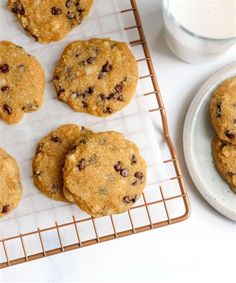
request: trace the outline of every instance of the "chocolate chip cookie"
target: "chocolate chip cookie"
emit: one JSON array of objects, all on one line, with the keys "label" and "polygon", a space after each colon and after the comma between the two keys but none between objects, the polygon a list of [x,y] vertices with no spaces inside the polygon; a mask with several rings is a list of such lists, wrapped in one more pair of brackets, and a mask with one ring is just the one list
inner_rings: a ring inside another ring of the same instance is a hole
[{"label": "chocolate chip cookie", "polygon": [[32,1],[26,0],[9,0],[8,5],[9,9],[15,14],[23,27],[25,31],[32,35],[36,41],[43,43],[49,43],[53,41],[57,41],[65,37],[75,26],[79,25],[88,14],[90,10],[94,0],[36,0]]},{"label": "chocolate chip cookie", "polygon": [[218,135],[220,139],[227,141],[233,144],[236,144],[236,76],[225,81],[216,89],[210,102],[210,106],[209,108],[212,124]]},{"label": "chocolate chip cookie", "polygon": [[108,116],[122,109],[131,101],[136,89],[138,78],[137,63],[126,43],[105,39],[92,39],[87,41],[77,41],[70,44],[66,47],[56,68],[53,81],[56,89],[58,98],[69,105],[73,110],[81,112],[86,112],[98,116]]},{"label": "chocolate chip cookie", "polygon": [[20,175],[19,168],[15,159],[12,157],[5,151],[1,148],[0,149],[0,218],[4,216],[16,208],[22,196],[22,186],[20,180]]},{"label": "chocolate chip cookie", "polygon": [[0,42],[0,119],[1,119],[10,124],[18,123],[22,119],[25,112],[30,112],[38,110],[41,105],[42,105],[44,96],[44,86],[45,82],[43,69],[34,57],[26,53],[24,49],[8,41]]},{"label": "chocolate chip cookie", "polygon": [[138,150],[137,146],[133,143],[125,139],[122,134],[115,132],[99,133],[93,136],[85,143],[80,143],[74,152],[69,153],[66,158],[65,165],[63,170],[64,174],[64,185],[69,192],[73,195],[76,203],[82,210],[95,217],[124,212],[133,206],[142,193],[146,182],[146,165]]},{"label": "chocolate chip cookie", "polygon": [[218,137],[215,137],[212,142],[212,153],[215,165],[218,170],[220,174],[227,182],[230,186],[230,187],[236,194],[236,161],[235,163],[236,157],[236,145],[231,144],[225,141],[220,140]]},{"label": "chocolate chip cookie", "polygon": [[91,132],[85,128],[75,125],[65,125],[60,127],[56,130],[52,132],[41,140],[37,146],[35,155],[32,166],[33,168],[33,178],[35,186],[41,191],[49,197],[55,200],[66,201],[63,192],[63,178],[62,169],[64,165],[64,161],[66,154],[76,146],[76,145],[85,143],[87,141],[88,137]]}]

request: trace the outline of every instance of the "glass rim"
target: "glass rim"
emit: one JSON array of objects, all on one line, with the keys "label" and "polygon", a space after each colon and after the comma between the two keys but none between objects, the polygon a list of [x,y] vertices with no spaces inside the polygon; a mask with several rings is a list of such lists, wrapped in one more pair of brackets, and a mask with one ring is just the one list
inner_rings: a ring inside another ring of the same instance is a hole
[{"label": "glass rim", "polygon": [[198,34],[191,31],[181,24],[171,12],[168,7],[167,4],[170,0],[162,0],[162,9],[172,21],[173,23],[185,32],[194,37],[199,39],[204,40],[216,42],[226,42],[235,40],[236,42],[236,36],[224,38],[215,38],[203,36]]}]

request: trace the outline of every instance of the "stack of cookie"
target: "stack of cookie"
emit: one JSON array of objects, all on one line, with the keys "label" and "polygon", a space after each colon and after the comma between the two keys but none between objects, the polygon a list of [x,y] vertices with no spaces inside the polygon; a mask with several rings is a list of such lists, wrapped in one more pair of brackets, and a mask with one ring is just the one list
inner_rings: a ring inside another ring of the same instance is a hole
[{"label": "stack of cookie", "polygon": [[[141,195],[146,181],[146,165],[137,148],[132,142],[126,140],[120,133],[112,132],[94,133],[86,128],[75,125],[64,125],[51,133],[40,141],[33,160],[33,177],[35,185],[46,195],[55,200],[75,203],[83,210],[94,217],[116,213],[120,213],[129,209]],[[53,77],[53,82],[58,98],[70,106],[74,111],[83,112],[101,117],[109,116],[123,109],[131,100],[135,93],[138,80],[138,70],[136,61],[127,44],[108,39],[81,40],[70,43],[65,49],[55,69]],[[9,124],[19,123],[25,112],[31,112],[39,110],[44,100],[45,76],[43,68],[36,59],[21,47],[7,41],[1,41],[0,46],[0,119]],[[43,43],[48,43],[62,39],[89,14],[94,0],[44,0],[38,1],[16,0],[8,0],[8,7],[14,13],[24,29],[28,33],[37,41]],[[0,217],[6,214],[17,206],[22,193],[19,170],[15,160],[4,151],[0,149]]]},{"label": "stack of cookie", "polygon": [[47,196],[55,200],[75,203],[85,212],[95,217],[124,212],[133,206],[142,193],[146,182],[146,165],[135,144],[125,139],[122,134],[115,132],[108,132],[94,133],[86,128],[75,125],[65,125],[52,132],[40,141],[37,147],[33,163],[33,177],[36,187]]},{"label": "stack of cookie", "polygon": [[236,76],[223,82],[216,90],[213,95],[211,99],[209,108],[212,124],[217,134],[217,136],[213,139],[212,144],[212,153],[215,165],[221,175],[229,184],[232,191],[236,193]]}]

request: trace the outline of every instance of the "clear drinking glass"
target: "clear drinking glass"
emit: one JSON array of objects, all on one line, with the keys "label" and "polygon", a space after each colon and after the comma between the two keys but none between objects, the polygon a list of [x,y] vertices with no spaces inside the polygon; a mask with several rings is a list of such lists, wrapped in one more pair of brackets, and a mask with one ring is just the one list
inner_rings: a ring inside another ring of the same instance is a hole
[{"label": "clear drinking glass", "polygon": [[[198,35],[185,28],[175,17],[171,12],[169,4],[171,0],[162,0],[162,9],[164,20],[165,37],[169,47],[175,55],[184,61],[195,64],[208,62],[218,57],[236,43],[236,35],[235,37],[219,39],[215,38],[210,38]],[[201,19],[199,19],[200,24]]]}]

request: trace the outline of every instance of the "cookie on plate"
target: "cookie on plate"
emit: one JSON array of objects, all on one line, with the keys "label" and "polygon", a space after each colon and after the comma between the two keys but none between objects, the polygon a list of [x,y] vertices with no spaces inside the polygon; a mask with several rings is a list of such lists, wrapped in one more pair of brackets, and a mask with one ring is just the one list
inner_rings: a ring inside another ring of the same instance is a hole
[{"label": "cookie on plate", "polygon": [[0,149],[0,218],[4,216],[16,208],[22,196],[22,187],[20,179],[20,175],[19,168],[15,159],[12,157],[5,151],[1,148]]},{"label": "cookie on plate", "polygon": [[80,126],[71,124],[72,125],[65,125],[60,127],[56,130],[52,132],[41,140],[37,146],[35,155],[33,161],[32,165],[33,169],[33,178],[35,186],[46,195],[51,198],[55,200],[62,201],[66,201],[63,192],[63,175],[62,171],[64,164],[64,160],[67,153],[71,150],[77,145],[81,143],[85,143],[91,133],[90,131]]},{"label": "cookie on plate", "polygon": [[137,63],[127,44],[122,42],[119,42],[108,39],[93,39],[86,41],[77,41],[70,44],[66,47],[56,68],[53,81],[57,92],[58,98],[69,105],[74,110],[80,112],[86,112],[98,116],[108,116],[124,108],[131,100],[134,95],[137,86],[138,76]]},{"label": "cookie on plate", "polygon": [[212,142],[212,153],[215,165],[218,170],[220,174],[227,182],[230,186],[232,190],[236,193],[236,161],[235,163],[236,157],[236,145],[231,144],[227,142],[221,140],[217,137],[215,137]]},{"label": "cookie on plate", "polygon": [[236,76],[226,80],[216,89],[210,102],[209,110],[212,124],[218,135],[220,139],[227,141],[231,143],[236,144]]},{"label": "cookie on plate", "polygon": [[22,119],[25,112],[30,112],[38,110],[41,105],[42,105],[44,97],[44,85],[45,83],[44,72],[41,66],[34,57],[26,53],[24,49],[8,41],[0,42],[0,119],[1,119],[10,124],[18,123]]},{"label": "cookie on plate", "polygon": [[137,147],[135,144],[125,139],[122,134],[115,132],[99,133],[93,136],[85,143],[78,145],[75,151],[68,154],[65,161],[65,165],[63,170],[64,174],[64,185],[68,191],[72,194],[76,203],[82,210],[95,217],[124,212],[131,208],[141,195],[145,186],[146,180],[146,164],[144,160],[141,156]]},{"label": "cookie on plate", "polygon": [[75,26],[79,25],[88,14],[90,10],[94,0],[37,0],[32,1],[26,0],[8,0],[8,7],[17,17],[24,29],[36,39],[34,40],[44,43],[49,43],[53,41],[57,41],[65,37]]}]

